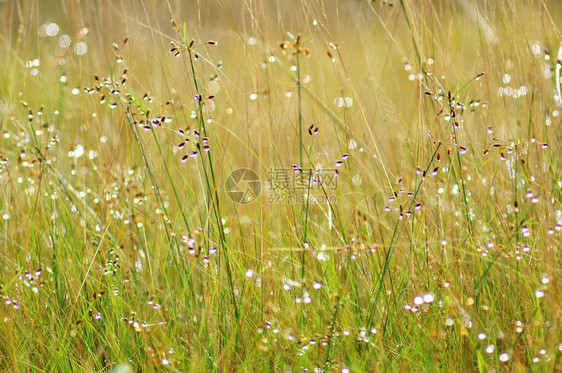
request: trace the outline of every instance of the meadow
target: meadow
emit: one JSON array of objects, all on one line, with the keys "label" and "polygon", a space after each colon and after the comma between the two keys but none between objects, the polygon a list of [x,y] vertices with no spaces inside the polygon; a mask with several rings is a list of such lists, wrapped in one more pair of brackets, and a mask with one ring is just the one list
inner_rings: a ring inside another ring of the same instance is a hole
[{"label": "meadow", "polygon": [[270,0],[120,0],[116,1],[0,0],[0,371],[111,372],[157,371],[324,372],[487,372],[562,372],[561,294],[562,176],[562,3],[558,0]]}]

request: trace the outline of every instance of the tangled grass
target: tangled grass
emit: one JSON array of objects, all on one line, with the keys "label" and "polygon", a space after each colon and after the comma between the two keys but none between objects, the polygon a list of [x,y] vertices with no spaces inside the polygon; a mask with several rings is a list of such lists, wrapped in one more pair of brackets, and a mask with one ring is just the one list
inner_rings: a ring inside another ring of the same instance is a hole
[{"label": "tangled grass", "polygon": [[5,371],[396,371],[561,371],[560,253],[562,224],[561,113],[562,7],[557,0],[366,1],[362,0],[262,1],[130,1],[100,2],[9,0],[0,2],[0,133],[0,370]]}]

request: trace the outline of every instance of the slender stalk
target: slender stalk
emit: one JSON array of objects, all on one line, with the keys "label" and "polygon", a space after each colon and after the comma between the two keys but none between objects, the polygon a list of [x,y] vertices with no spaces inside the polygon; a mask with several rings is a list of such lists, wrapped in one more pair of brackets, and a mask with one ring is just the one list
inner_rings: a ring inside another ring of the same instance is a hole
[{"label": "slender stalk", "polygon": [[[390,262],[396,246],[396,242],[402,226],[400,223],[404,220],[397,220],[394,226],[392,235],[390,243],[385,256],[383,268],[378,283],[377,291],[375,292],[375,296],[373,304],[373,307],[376,307],[384,282],[385,276],[388,271]],[[430,169],[433,162],[442,144],[439,142],[432,155],[432,156],[425,169],[425,174],[427,174]],[[423,177],[419,182],[417,186],[413,195],[412,200],[410,204],[409,209],[415,204],[416,198],[424,181]],[[369,314],[367,322],[369,328],[373,325],[374,312],[374,308]]]},{"label": "slender stalk", "polygon": [[[240,317],[239,312],[238,305],[234,289],[233,277],[226,239],[220,211],[220,201],[217,188],[211,153],[211,151],[207,151],[208,171],[204,160],[204,156],[201,154],[201,161],[203,168],[207,190],[209,197],[208,201],[214,214],[218,235],[220,240],[226,263],[225,263],[231,299],[233,306],[236,320],[238,321]],[[192,49],[190,45],[187,49],[189,60],[189,66],[192,74],[192,78],[197,97],[198,113],[199,123],[201,132],[206,138],[208,135],[203,113],[203,102],[194,65],[194,59]],[[185,42],[188,43],[187,32],[187,27],[184,23],[184,34]],[[198,144],[199,152],[203,151]]]},{"label": "slender stalk", "polygon": [[[308,225],[309,207],[310,179],[312,176],[310,168],[306,169],[306,175],[302,172],[305,172],[303,155],[304,151],[304,145],[302,131],[303,122],[302,109],[302,89],[300,59],[300,34],[297,38],[296,46],[297,80],[298,113],[298,124],[299,146],[299,158],[300,162],[301,176],[307,176],[307,196],[304,208],[303,216],[304,224],[302,241],[307,243],[308,237]],[[305,275],[306,251],[303,250],[301,254],[301,280],[304,280]]]},{"label": "slender stalk", "polygon": [[453,102],[451,97],[451,93],[449,91],[449,98],[450,121],[451,121],[454,135],[454,141],[456,149],[456,158],[459,169],[459,176],[461,183],[461,187],[463,195],[463,208],[467,223],[467,227],[469,232],[469,239],[472,240],[472,221],[470,217],[468,205],[468,199],[466,191],[465,182],[463,175],[462,168],[462,164],[460,154],[460,150],[457,137],[458,137],[458,133],[457,128],[458,123],[456,119],[456,113]]}]

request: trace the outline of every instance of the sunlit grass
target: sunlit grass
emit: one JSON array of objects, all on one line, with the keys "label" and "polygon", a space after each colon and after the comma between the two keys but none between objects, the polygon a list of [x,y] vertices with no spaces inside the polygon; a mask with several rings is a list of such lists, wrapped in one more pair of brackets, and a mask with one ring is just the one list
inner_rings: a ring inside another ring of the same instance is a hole
[{"label": "sunlit grass", "polygon": [[429,1],[195,2],[122,1],[105,3],[9,0],[0,3],[0,133],[0,317],[0,368],[4,371],[354,371],[560,371],[560,237],[562,229],[561,112],[562,8],[557,1]]}]

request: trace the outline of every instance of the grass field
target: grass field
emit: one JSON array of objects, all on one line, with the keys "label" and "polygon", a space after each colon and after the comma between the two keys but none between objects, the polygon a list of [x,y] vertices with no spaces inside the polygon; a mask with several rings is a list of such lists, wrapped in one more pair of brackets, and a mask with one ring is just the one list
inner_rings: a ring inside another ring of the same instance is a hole
[{"label": "grass field", "polygon": [[153,0],[107,1],[2,0],[0,7],[0,371],[109,372],[159,371],[326,372],[440,371],[447,372],[562,371],[561,295],[562,179],[562,3],[558,0],[338,0]]}]

